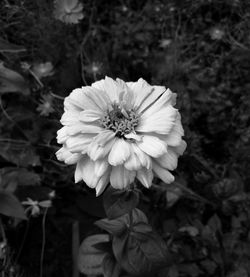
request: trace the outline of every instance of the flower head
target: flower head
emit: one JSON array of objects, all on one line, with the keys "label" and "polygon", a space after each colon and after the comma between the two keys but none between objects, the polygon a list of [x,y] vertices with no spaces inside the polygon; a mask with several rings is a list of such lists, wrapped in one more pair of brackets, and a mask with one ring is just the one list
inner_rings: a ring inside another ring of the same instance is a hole
[{"label": "flower head", "polygon": [[54,14],[55,18],[65,23],[73,24],[77,24],[84,16],[82,11],[83,9],[83,5],[77,0],[55,0],[55,7]]},{"label": "flower head", "polygon": [[123,189],[129,187],[136,177],[147,189],[151,186],[154,174],[166,183],[174,182],[174,176],[168,171],[177,168],[178,156],[183,154],[187,144],[181,139],[184,133],[179,112],[174,107],[176,98],[176,94],[162,86],[151,86],[145,80],[140,79],[136,82],[125,82],[119,79],[114,80],[107,77],[104,79],[96,82],[91,85],[74,90],[64,101],[64,107],[65,111],[61,119],[62,127],[57,134],[58,143],[64,146],[56,153],[58,160],[63,161],[67,164],[76,164],[75,177],[75,182],[83,181],[90,187],[96,189],[97,195],[101,194],[109,182],[115,189]]},{"label": "flower head", "polygon": [[49,95],[43,95],[41,101],[40,99],[40,103],[37,108],[37,111],[41,113],[39,114],[43,116],[48,116],[50,114],[54,112],[53,103],[53,98],[52,96],[48,94]]},{"label": "flower head", "polygon": [[36,63],[32,65],[31,69],[34,74],[40,79],[45,77],[50,76],[54,74],[54,70],[53,65],[51,62],[47,62],[43,63]]}]

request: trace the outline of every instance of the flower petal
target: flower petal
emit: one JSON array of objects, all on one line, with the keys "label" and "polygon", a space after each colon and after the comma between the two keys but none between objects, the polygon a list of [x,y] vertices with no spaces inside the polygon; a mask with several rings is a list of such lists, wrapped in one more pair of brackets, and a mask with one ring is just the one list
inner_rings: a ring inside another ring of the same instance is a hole
[{"label": "flower petal", "polygon": [[67,139],[66,144],[67,149],[73,153],[86,153],[88,147],[92,140],[93,140],[94,136],[93,134],[79,134],[75,136],[71,136]]},{"label": "flower petal", "polygon": [[75,124],[79,122],[79,112],[74,110],[72,111],[65,111],[63,115],[62,116],[60,121],[62,125],[66,125],[66,126]]},{"label": "flower petal", "polygon": [[81,176],[84,182],[91,188],[95,188],[96,185],[98,180],[95,175],[94,172],[94,164],[96,164],[92,161],[86,156],[84,156],[77,164],[77,173],[75,173],[75,181],[77,181],[80,179],[80,175]]},{"label": "flower petal", "polygon": [[80,159],[82,155],[78,153],[74,153],[74,154],[69,151],[69,150],[64,147],[63,147],[57,151],[56,154],[57,158],[59,161],[63,161],[67,164],[73,164],[77,163],[79,159]]},{"label": "flower petal", "polygon": [[95,190],[96,188],[96,196],[102,195],[101,194],[105,189],[109,182],[110,174],[110,170],[108,170],[100,179],[97,184]]},{"label": "flower petal", "polygon": [[133,143],[131,144],[132,150],[131,152],[135,153],[138,158],[140,162],[142,167],[144,167],[148,169],[150,169],[152,166],[151,158],[139,148],[136,144]]},{"label": "flower petal", "polygon": [[111,136],[104,134],[105,131],[96,136],[89,146],[87,151],[90,158],[95,161],[98,159],[104,158],[104,157],[108,155],[112,147],[115,142],[115,139]]},{"label": "flower petal", "polygon": [[179,112],[177,113],[177,117],[175,121],[172,129],[168,135],[167,135],[165,140],[167,144],[167,145],[174,146],[178,146],[181,142],[183,134],[184,136],[184,131],[181,122],[181,118]]},{"label": "flower petal", "polygon": [[147,188],[148,188],[152,185],[153,175],[152,170],[149,170],[145,168],[143,168],[138,171],[137,172],[136,178],[142,183],[142,185],[146,187]]},{"label": "flower petal", "polygon": [[97,134],[104,130],[103,129],[103,128],[99,126],[88,124],[81,123],[77,123],[77,124],[70,126],[68,126],[67,130],[67,134],[72,136],[81,133],[88,133]]},{"label": "flower petal", "polygon": [[67,139],[68,138],[67,131],[66,132],[67,128],[65,127],[63,127],[57,131],[57,142],[60,144],[66,143],[65,142]]},{"label": "flower petal", "polygon": [[176,169],[178,161],[178,156],[169,146],[168,151],[168,152],[164,154],[160,157],[156,159],[156,162],[159,163],[160,166],[167,169],[172,170]]},{"label": "flower petal", "polygon": [[141,168],[142,166],[140,160],[137,155],[132,151],[134,150],[132,150],[130,155],[128,159],[124,164],[125,168],[129,170],[137,170]]},{"label": "flower petal", "polygon": [[113,145],[108,157],[108,160],[111,165],[116,166],[122,164],[129,158],[130,154],[130,144],[126,141],[123,139],[116,139],[116,140]]},{"label": "flower petal", "polygon": [[123,165],[113,166],[112,169],[110,179],[111,186],[116,189],[123,189],[125,188],[134,181],[136,173],[135,171],[130,171],[125,168],[124,167]]},{"label": "flower petal", "polygon": [[168,170],[163,168],[155,162],[153,164],[153,171],[157,177],[158,177],[164,182],[167,184],[169,184],[173,182],[175,178],[174,177]]},{"label": "flower petal", "polygon": [[136,132],[155,132],[161,134],[169,134],[174,125],[176,118],[177,114],[177,110],[171,106],[168,106],[162,109],[150,114],[151,108],[148,109],[145,113],[141,115],[140,120],[138,126],[134,129],[136,129]]},{"label": "flower petal", "polygon": [[167,152],[167,148],[165,143],[157,137],[155,136],[150,136],[147,135],[143,136],[142,142],[137,142],[138,147],[144,152],[150,156],[157,158]]},{"label": "flower petal", "polygon": [[91,122],[93,122],[101,119],[102,115],[103,114],[96,110],[85,110],[81,112],[80,113],[78,117],[78,121],[79,120],[86,123]]}]

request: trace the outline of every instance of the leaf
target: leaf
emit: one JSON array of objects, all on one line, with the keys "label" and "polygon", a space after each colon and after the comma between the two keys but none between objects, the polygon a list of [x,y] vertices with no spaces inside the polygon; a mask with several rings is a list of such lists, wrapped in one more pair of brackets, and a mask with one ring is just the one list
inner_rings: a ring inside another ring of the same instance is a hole
[{"label": "leaf", "polygon": [[198,235],[199,233],[199,231],[196,227],[192,226],[186,226],[182,227],[178,230],[181,232],[187,232],[190,236],[194,237]]},{"label": "leaf", "polygon": [[214,215],[214,216],[210,218],[207,224],[213,231],[216,234],[217,233],[221,234],[222,232],[222,226],[221,221],[217,214]]},{"label": "leaf", "polygon": [[18,92],[21,93],[25,95],[29,95],[30,93],[30,91],[28,85],[22,76],[18,73],[10,69],[5,67],[3,64],[3,62],[0,62],[0,93]]},{"label": "leaf", "polygon": [[148,222],[147,218],[143,212],[138,209],[134,209],[131,213],[131,216],[130,214],[126,214],[115,219],[107,219],[109,218],[99,220],[94,223],[100,228],[105,230],[111,234],[113,235],[120,236],[124,231],[128,229],[129,225],[130,227],[134,226],[133,227],[137,226],[136,228],[140,228],[144,230],[145,232],[145,226],[140,227],[139,223],[148,223]]},{"label": "leaf", "polygon": [[5,40],[0,37],[0,52],[9,52],[16,53],[26,51],[26,49],[24,47],[13,44]]},{"label": "leaf", "polygon": [[84,239],[81,245],[79,250],[78,263],[78,267],[80,272],[85,274],[88,275],[96,275],[103,274],[102,263],[106,253],[94,247],[95,244],[103,242],[107,242],[110,240],[109,235],[105,234],[96,234],[98,235],[93,235],[88,237]]},{"label": "leaf", "polygon": [[104,277],[119,277],[120,275],[121,270],[120,265],[116,262],[115,258],[111,255],[108,254],[104,257],[102,265]]},{"label": "leaf", "polygon": [[183,191],[179,188],[178,187],[174,187],[170,186],[171,187],[167,188],[166,194],[167,206],[169,208],[173,206],[183,195]]},{"label": "leaf", "polygon": [[23,219],[27,219],[23,208],[21,204],[17,198],[11,193],[4,191],[1,190],[0,193],[0,213],[6,216],[8,216]]},{"label": "leaf", "polygon": [[139,201],[139,195],[138,191],[133,190],[127,191],[129,190],[122,191],[116,190],[114,189],[110,186],[104,194],[104,200],[103,198],[104,204],[104,208],[107,215],[109,219],[113,219],[123,215],[127,213],[133,209],[138,205]]},{"label": "leaf", "polygon": [[10,192],[14,192],[17,186],[32,186],[39,185],[41,180],[39,175],[35,173],[24,168],[7,167],[0,169],[0,175],[2,179],[1,183],[0,181],[0,186],[1,188]]},{"label": "leaf", "polygon": [[106,219],[102,219],[95,222],[95,226],[96,225],[100,228],[108,232],[113,235],[119,236],[121,234],[125,231],[127,227],[125,223],[125,219],[121,218],[112,220]]},{"label": "leaf", "polygon": [[40,157],[35,153],[35,149],[30,146],[19,145],[7,144],[7,143],[2,147],[0,149],[0,155],[6,160],[19,166],[25,167],[29,165],[33,166],[37,166],[40,165]]},{"label": "leaf", "polygon": [[167,250],[165,242],[154,232],[146,233],[141,233],[132,231],[125,234],[120,237],[114,237],[112,246],[115,257],[121,266],[129,273],[133,275],[137,275],[142,276],[146,274],[149,274],[162,267],[168,265],[172,263],[172,258]]}]

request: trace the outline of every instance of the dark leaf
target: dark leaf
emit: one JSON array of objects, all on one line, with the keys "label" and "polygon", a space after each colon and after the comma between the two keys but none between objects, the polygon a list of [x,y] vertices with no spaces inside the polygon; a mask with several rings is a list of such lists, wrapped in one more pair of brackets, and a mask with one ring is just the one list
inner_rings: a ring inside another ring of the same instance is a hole
[{"label": "dark leaf", "polygon": [[0,191],[0,213],[7,216],[23,219],[26,219],[26,216],[23,208],[21,204],[17,198],[11,193],[4,191]]},{"label": "dark leaf", "polygon": [[21,93],[25,95],[29,95],[30,93],[30,91],[28,85],[22,76],[18,73],[10,69],[5,67],[3,64],[3,62],[0,62],[0,93],[16,92]]},{"label": "dark leaf", "polygon": [[123,217],[119,217],[121,218],[111,220],[107,219],[102,219],[95,222],[95,226],[96,225],[100,228],[108,232],[113,235],[119,236],[121,234],[125,231],[127,227],[125,221],[126,221]]},{"label": "dark leaf", "polygon": [[102,263],[106,253],[102,251],[95,248],[94,245],[98,243],[104,242],[108,242],[110,237],[106,234],[96,234],[98,235],[93,235],[86,238],[84,240],[81,245],[79,250],[78,263],[78,267],[81,273],[83,273],[87,275],[98,275],[103,273],[102,267]]},{"label": "dark leaf", "polygon": [[153,272],[157,269],[161,267],[166,266],[172,263],[172,258],[167,250],[165,242],[154,232],[146,233],[141,233],[132,231],[119,237],[114,237],[113,242],[113,251],[115,256],[117,260],[124,270],[131,274],[137,275],[144,274],[149,274]]},{"label": "dark leaf", "polygon": [[107,254],[104,258],[102,264],[104,277],[119,277],[120,275],[121,270],[120,265],[116,262],[115,258],[111,255]]},{"label": "dark leaf", "polygon": [[110,186],[104,194],[104,205],[105,211],[108,217],[108,218],[113,219],[121,216],[127,213],[133,209],[138,205],[139,201],[139,196],[138,191],[134,190],[129,190],[122,191],[116,190],[111,187]]},{"label": "dark leaf", "polygon": [[19,52],[26,51],[26,49],[24,47],[13,44],[1,38],[0,39],[0,52],[8,52],[15,53]]}]

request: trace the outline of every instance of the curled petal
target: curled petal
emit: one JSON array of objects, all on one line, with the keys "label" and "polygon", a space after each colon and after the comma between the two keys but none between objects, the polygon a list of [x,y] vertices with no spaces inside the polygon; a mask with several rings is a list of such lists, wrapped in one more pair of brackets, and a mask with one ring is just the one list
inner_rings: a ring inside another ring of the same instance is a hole
[{"label": "curled petal", "polygon": [[141,116],[139,124],[136,128],[137,133],[138,132],[155,132],[161,134],[169,134],[171,131],[174,125],[176,118],[177,114],[177,110],[171,106],[167,106],[167,107],[161,109],[157,111],[155,111],[151,113],[151,108],[150,108],[143,114]]},{"label": "curled petal", "polygon": [[130,144],[123,139],[116,139],[116,140],[113,145],[108,157],[108,160],[111,165],[116,166],[122,164],[129,158],[130,154]]},{"label": "curled petal", "polygon": [[166,169],[162,167],[155,162],[153,164],[153,171],[157,177],[161,179],[161,180],[167,184],[168,184],[172,183],[175,179],[173,175]]},{"label": "curled petal", "polygon": [[73,164],[77,163],[79,159],[80,159],[82,155],[78,153],[74,153],[74,154],[72,153],[64,147],[63,147],[57,151],[56,154],[57,158],[59,161],[63,161],[67,164]]},{"label": "curled petal", "polygon": [[156,136],[152,136],[144,135],[143,138],[142,142],[137,142],[138,147],[144,152],[150,156],[156,158],[160,157],[161,156],[168,151],[165,143],[157,137]]},{"label": "curled petal", "polygon": [[112,169],[110,179],[111,186],[116,189],[123,189],[127,187],[134,181],[136,174],[136,172],[127,170],[123,165],[113,166]]},{"label": "curled petal", "polygon": [[178,160],[178,156],[176,152],[174,151],[169,147],[168,150],[168,152],[164,154],[160,157],[155,160],[159,163],[159,165],[162,167],[170,170],[174,170],[177,166]]},{"label": "curled petal", "polygon": [[147,188],[148,188],[152,185],[153,175],[153,174],[152,170],[149,170],[145,168],[141,168],[137,173],[136,177],[142,184],[144,186]]}]

